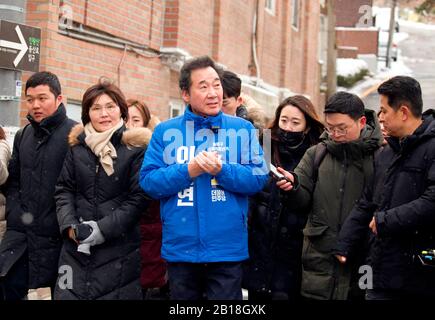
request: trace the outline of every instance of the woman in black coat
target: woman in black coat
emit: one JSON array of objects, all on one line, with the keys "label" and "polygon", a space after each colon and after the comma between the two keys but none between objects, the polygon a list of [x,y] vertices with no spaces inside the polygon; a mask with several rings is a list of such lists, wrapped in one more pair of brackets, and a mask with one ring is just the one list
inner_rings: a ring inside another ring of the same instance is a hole
[{"label": "woman in black coat", "polygon": [[59,273],[54,299],[141,299],[139,245],[140,247],[139,220],[140,216],[146,209],[147,201],[143,192],[138,184],[138,174],[142,161],[145,147],[151,135],[149,129],[141,128],[126,131],[124,123],[128,113],[127,104],[123,95],[116,86],[106,83],[100,83],[89,88],[83,96],[82,111],[82,120],[84,127],[80,125],[73,128],[69,136],[70,149],[67,155],[62,172],[57,184],[55,197],[60,230],[65,239],[61,253],[59,264]]},{"label": "woman in black coat", "polygon": [[[249,249],[250,259],[245,263],[243,285],[249,292],[249,300],[264,300],[277,299],[294,300],[298,297],[300,288],[301,256],[303,237],[302,231],[306,222],[306,214],[298,211],[296,205],[286,202],[285,193],[281,193],[276,179],[271,178],[263,191],[250,198],[249,235]],[[300,95],[286,98],[278,107],[271,127],[271,161],[276,167],[280,167],[288,171],[293,171],[308,148],[318,143],[320,135],[323,131],[323,125],[319,120],[311,101]]]}]

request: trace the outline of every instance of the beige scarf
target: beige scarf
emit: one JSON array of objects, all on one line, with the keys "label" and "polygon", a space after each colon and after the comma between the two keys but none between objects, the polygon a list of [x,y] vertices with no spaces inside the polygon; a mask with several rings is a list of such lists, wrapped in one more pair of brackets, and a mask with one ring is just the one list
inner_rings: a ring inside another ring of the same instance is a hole
[{"label": "beige scarf", "polygon": [[84,131],[86,135],[85,142],[98,158],[103,168],[108,176],[112,175],[114,173],[113,164],[113,159],[117,157],[116,149],[110,141],[114,132],[121,128],[123,124],[122,118],[119,123],[112,128],[103,132],[97,132],[92,125],[91,122],[87,123],[84,128]]}]

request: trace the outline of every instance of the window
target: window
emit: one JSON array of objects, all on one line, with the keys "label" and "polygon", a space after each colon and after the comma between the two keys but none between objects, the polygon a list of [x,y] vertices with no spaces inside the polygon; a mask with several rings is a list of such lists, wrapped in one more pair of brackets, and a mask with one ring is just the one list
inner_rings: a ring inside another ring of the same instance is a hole
[{"label": "window", "polygon": [[173,100],[169,103],[170,109],[170,113],[169,117],[172,118],[182,115],[184,112],[185,107],[183,103],[180,101]]},{"label": "window", "polygon": [[266,0],[265,5],[265,7],[266,11],[273,15],[275,14],[275,6],[276,0]]},{"label": "window", "polygon": [[292,0],[292,26],[297,29],[299,28],[299,0]]},{"label": "window", "polygon": [[66,109],[67,115],[69,118],[78,122],[81,123],[81,113],[82,109],[81,104],[80,102],[68,102],[66,106]]}]

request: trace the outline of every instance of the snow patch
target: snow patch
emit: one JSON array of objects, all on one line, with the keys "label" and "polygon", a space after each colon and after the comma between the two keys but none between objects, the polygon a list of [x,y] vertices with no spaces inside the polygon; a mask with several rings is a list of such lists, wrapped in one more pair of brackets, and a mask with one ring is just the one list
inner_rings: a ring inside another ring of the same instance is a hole
[{"label": "snow patch", "polygon": [[347,58],[338,58],[336,63],[337,71],[337,76],[341,76],[346,77],[359,73],[361,70],[365,69],[369,70],[368,65],[364,60]]},{"label": "snow patch", "polygon": [[415,28],[427,30],[435,30],[435,25],[431,24],[426,24],[418,22],[411,21],[399,19],[399,23],[401,26],[405,26]]}]

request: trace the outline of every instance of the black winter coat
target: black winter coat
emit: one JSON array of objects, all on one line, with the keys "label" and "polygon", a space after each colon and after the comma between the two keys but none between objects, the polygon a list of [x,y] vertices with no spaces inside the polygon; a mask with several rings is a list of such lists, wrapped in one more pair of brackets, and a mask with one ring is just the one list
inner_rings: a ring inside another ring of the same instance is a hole
[{"label": "black winter coat", "polygon": [[429,267],[423,268],[415,254],[419,250],[435,248],[435,110],[429,110],[423,114],[424,122],[414,133],[400,142],[393,138],[388,138],[388,144],[375,160],[375,173],[371,182],[366,189],[362,198],[352,211],[345,223],[340,234],[336,252],[351,259],[360,238],[368,232],[368,226],[374,214],[378,235],[371,234],[370,247],[370,253],[368,263],[373,269],[373,288],[378,289],[399,289],[403,294],[435,295],[435,267]]},{"label": "black winter coat", "polygon": [[[61,300],[80,299],[142,299],[140,280],[140,257],[139,250],[140,244],[139,217],[147,208],[147,199],[138,183],[138,175],[142,162],[145,148],[152,133],[147,128],[137,128],[125,131],[124,126],[113,134],[111,141],[117,152],[117,157],[114,161],[114,173],[109,177],[100,164],[99,160],[86,144],[83,128],[80,124],[72,129],[70,136],[70,149],[65,160],[64,166],[57,185],[55,194],[60,231],[65,237],[58,266],[69,266],[72,270],[72,287],[68,288],[64,275],[60,273],[54,297]],[[105,238],[105,243],[91,247],[89,256],[77,251],[77,244],[67,236],[67,230],[74,224],[78,224],[80,217],[84,221],[95,220]],[[130,143],[134,140],[139,142],[140,148],[137,143]]]},{"label": "black winter coat", "polygon": [[30,124],[19,131],[15,137],[12,157],[9,164],[9,176],[6,187],[7,203],[6,209],[7,225],[7,231],[0,247],[0,276],[4,276],[27,249],[29,260],[29,288],[45,287],[54,285],[57,274],[59,254],[62,242],[59,232],[54,197],[55,185],[61,170],[66,153],[68,149],[67,136],[76,122],[67,118],[65,108],[62,103],[56,112],[37,124],[29,115]]},{"label": "black winter coat", "polygon": [[[301,258],[303,238],[302,230],[305,225],[307,217],[306,213],[298,208],[296,204],[289,202],[285,192],[282,193],[276,185],[277,179],[270,178],[264,189],[257,194],[250,198],[248,239],[250,259],[244,263],[243,287],[251,291],[262,293],[272,292],[272,299],[295,299],[299,294],[300,286]],[[303,143],[296,148],[286,148],[285,143],[276,140],[272,140],[272,163],[283,168],[288,171],[294,170],[307,149],[311,146],[310,137],[306,135]]]}]

